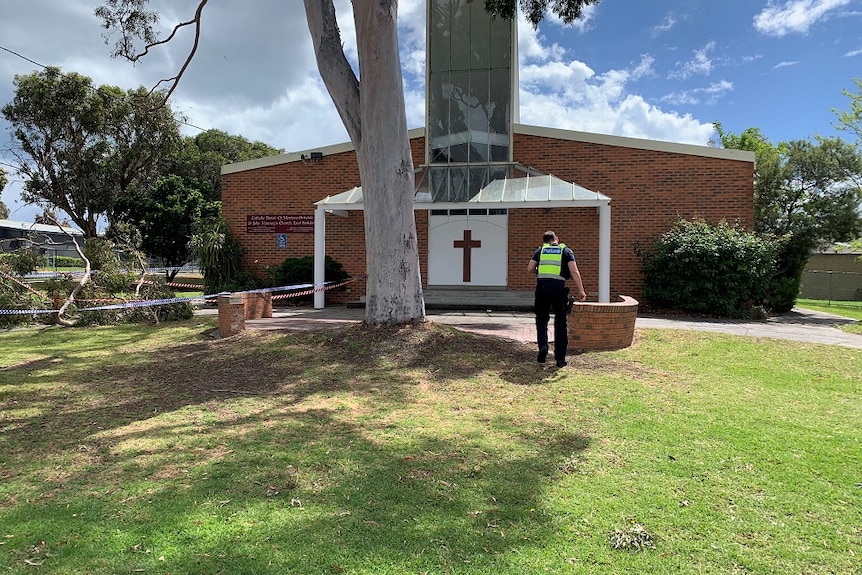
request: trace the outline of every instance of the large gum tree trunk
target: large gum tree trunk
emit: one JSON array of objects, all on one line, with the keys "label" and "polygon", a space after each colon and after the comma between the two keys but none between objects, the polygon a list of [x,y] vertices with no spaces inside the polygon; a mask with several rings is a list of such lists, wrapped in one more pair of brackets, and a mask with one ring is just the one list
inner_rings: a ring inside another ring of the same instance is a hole
[{"label": "large gum tree trunk", "polygon": [[365,322],[376,324],[401,324],[425,318],[418,253],[418,243],[414,215],[414,182],[413,165],[408,136],[397,34],[397,0],[363,0],[353,2],[360,67],[361,81],[357,79],[344,55],[332,0],[305,0],[306,13],[321,76],[338,110],[356,150],[363,192],[366,246],[367,285]]}]

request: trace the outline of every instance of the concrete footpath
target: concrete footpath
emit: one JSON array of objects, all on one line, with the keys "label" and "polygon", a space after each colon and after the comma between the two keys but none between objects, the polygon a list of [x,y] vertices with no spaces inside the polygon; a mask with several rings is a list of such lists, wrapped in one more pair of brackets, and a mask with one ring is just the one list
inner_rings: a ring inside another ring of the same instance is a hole
[{"label": "concrete footpath", "polygon": [[[840,346],[862,350],[862,335],[846,333],[835,326],[859,322],[841,316],[796,308],[788,313],[761,321],[744,321],[643,315],[638,317],[636,323],[636,329],[674,329],[726,333],[743,336],[781,339]],[[441,311],[429,310],[426,317],[430,321],[454,326],[470,332],[501,337],[529,343],[536,343],[533,313],[528,312],[480,311]],[[274,330],[305,330],[338,326],[364,320],[364,309],[338,306],[319,310],[311,308],[276,308],[273,312],[273,318],[246,321],[246,327],[251,329]],[[216,310],[202,310],[202,313],[212,313]]]}]

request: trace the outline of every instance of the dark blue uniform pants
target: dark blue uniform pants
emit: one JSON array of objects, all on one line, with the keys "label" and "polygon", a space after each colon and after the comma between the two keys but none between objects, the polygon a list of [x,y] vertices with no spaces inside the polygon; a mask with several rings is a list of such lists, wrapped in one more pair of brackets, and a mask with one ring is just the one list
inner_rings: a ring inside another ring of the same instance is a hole
[{"label": "dark blue uniform pants", "polygon": [[551,310],[554,314],[554,357],[557,362],[565,360],[568,341],[567,319],[566,308],[568,293],[564,280],[539,279],[537,283],[535,294],[535,313],[536,321],[537,341],[539,349],[548,346],[548,326]]}]

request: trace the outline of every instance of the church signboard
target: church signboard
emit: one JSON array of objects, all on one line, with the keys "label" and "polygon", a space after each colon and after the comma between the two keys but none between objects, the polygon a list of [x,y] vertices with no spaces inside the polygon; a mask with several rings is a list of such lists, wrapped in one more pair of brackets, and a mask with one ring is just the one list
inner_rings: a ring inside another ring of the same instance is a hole
[{"label": "church signboard", "polygon": [[246,228],[246,233],[314,233],[314,215],[247,215]]}]

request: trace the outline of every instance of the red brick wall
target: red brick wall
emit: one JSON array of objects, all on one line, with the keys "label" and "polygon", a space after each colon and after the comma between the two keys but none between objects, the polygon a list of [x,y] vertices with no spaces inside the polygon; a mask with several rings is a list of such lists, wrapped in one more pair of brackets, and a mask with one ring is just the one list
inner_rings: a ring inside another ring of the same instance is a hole
[{"label": "red brick wall", "polygon": [[[679,218],[702,217],[710,222],[739,221],[747,230],[753,227],[753,163],[667,152],[514,134],[515,161],[611,197],[611,295],[622,294],[640,298],[641,263],[635,249],[647,247]],[[232,232],[245,249],[244,266],[260,274],[266,266],[280,264],[286,257],[313,256],[313,233],[289,233],[287,247],[279,250],[274,234],[246,234],[246,216],[256,214],[314,214],[314,202],[361,184],[353,151],[325,155],[318,163],[308,165],[300,161],[223,175],[223,213]],[[526,265],[545,230],[552,229],[574,250],[588,294],[598,291],[598,211],[594,208],[509,210],[508,288],[530,290],[535,279],[527,274]],[[327,253],[339,262],[352,277],[365,274],[365,249],[362,211],[352,211],[347,218],[330,214],[326,216]],[[427,211],[416,211],[416,218],[423,283],[427,280]],[[354,282],[345,287],[349,292],[327,292],[327,304],[358,300],[365,292],[365,281]],[[424,162],[424,137],[411,140],[415,165]]]},{"label": "red brick wall", "polygon": [[638,307],[638,302],[633,298],[623,296],[620,301],[602,304],[593,302],[582,303],[576,302],[568,319],[568,326],[569,338],[568,348],[569,352],[594,351],[606,351],[622,349],[628,347],[633,343]]},{"label": "red brick wall", "polygon": [[[546,138],[515,133],[514,142],[515,161],[611,197],[611,295],[623,294],[641,298],[641,262],[635,251],[638,247],[646,248],[679,218],[701,217],[712,223],[738,221],[747,229],[753,229],[753,163],[683,154]],[[598,213],[592,209],[571,210],[547,210],[511,210],[510,215],[510,256],[509,283],[512,288],[528,287],[534,283],[526,273],[526,260],[538,244],[545,229],[554,229],[562,241],[573,247],[587,292],[595,292],[598,285]]]}]

